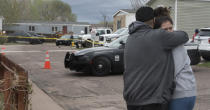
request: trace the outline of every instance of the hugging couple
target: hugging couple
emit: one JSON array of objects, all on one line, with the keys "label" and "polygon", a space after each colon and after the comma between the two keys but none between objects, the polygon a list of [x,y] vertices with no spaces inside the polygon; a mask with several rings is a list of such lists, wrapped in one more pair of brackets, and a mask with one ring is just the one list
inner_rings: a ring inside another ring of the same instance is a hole
[{"label": "hugging couple", "polygon": [[142,7],[137,10],[136,15],[136,21],[129,25],[129,36],[126,43],[125,47],[124,58],[125,65],[124,80],[124,98],[127,104],[127,109],[130,110],[193,110],[196,98],[196,84],[194,75],[192,69],[190,65],[190,59],[185,48],[184,49],[184,45],[189,39],[187,33],[182,31],[173,31],[173,22],[170,16],[170,12],[167,8],[161,7],[154,9],[150,7]]}]

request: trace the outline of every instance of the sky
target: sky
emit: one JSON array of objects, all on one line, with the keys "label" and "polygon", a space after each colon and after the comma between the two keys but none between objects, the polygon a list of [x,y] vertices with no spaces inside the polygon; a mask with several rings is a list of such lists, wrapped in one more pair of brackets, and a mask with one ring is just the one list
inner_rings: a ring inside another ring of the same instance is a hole
[{"label": "sky", "polygon": [[97,22],[103,21],[102,13],[107,16],[108,16],[108,21],[112,21],[112,17],[114,13],[115,13],[120,9],[131,9],[130,0],[61,0],[71,5],[72,9],[72,12],[76,14],[77,16],[77,21],[80,22],[99,23]]}]

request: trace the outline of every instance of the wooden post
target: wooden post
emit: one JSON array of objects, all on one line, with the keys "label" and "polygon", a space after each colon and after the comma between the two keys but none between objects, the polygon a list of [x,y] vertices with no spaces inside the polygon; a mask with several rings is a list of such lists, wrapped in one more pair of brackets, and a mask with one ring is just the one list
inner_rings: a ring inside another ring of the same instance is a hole
[{"label": "wooden post", "polygon": [[27,73],[25,71],[19,72],[18,76],[19,75],[20,76],[19,79],[19,83],[18,81],[19,85],[23,85],[25,87],[21,87],[17,88],[19,89],[18,94],[18,110],[27,110],[28,109],[28,105],[27,102],[28,96],[27,87],[26,87],[28,83],[28,79],[27,81],[28,78]]},{"label": "wooden post", "polygon": [[[6,90],[1,92],[5,93],[4,94],[4,98],[5,108],[4,110],[11,110],[11,107],[14,107],[15,109],[16,110],[28,110],[28,86],[28,74],[24,69],[7,58],[7,57],[0,55],[0,69],[2,69],[2,71],[0,71],[0,75],[2,72],[3,76],[4,82],[3,90]],[[17,85],[12,85],[14,78],[14,76],[16,81],[17,79]],[[15,90],[9,88],[12,86],[15,86]],[[16,76],[18,77],[15,77]]]},{"label": "wooden post", "polygon": [[4,81],[5,79],[4,86],[4,92],[3,90],[4,94],[4,102],[5,106],[4,104],[5,109],[3,110],[11,110],[12,102],[11,104],[12,99],[11,101],[12,93],[11,87],[12,85],[12,77],[13,79],[11,72],[7,71],[5,71],[4,74]]}]

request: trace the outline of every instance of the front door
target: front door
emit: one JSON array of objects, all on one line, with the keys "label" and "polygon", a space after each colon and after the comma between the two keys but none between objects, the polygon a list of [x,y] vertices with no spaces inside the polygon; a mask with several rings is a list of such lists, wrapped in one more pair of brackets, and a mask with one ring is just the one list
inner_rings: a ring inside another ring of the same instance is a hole
[{"label": "front door", "polygon": [[67,26],[63,26],[63,34],[67,34]]}]

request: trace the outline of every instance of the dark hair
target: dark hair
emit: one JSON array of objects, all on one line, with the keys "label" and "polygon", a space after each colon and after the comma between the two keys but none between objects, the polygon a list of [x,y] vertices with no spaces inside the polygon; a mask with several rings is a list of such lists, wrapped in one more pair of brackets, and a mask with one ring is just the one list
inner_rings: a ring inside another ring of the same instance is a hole
[{"label": "dark hair", "polygon": [[145,7],[141,7],[137,10],[136,15],[136,21],[146,22],[147,21],[154,19],[154,10],[150,7],[143,6]]},{"label": "dark hair", "polygon": [[154,16],[157,17],[166,16],[170,17],[170,9],[166,7],[159,7],[155,9],[154,12]]},{"label": "dark hair", "polygon": [[154,28],[156,29],[160,28],[162,24],[168,21],[173,25],[173,21],[172,21],[171,17],[165,16],[160,16],[162,17],[158,17],[155,19],[155,23]]},{"label": "dark hair", "polygon": [[199,29],[195,29],[195,33],[199,33]]},{"label": "dark hair", "polygon": [[170,10],[166,7],[159,7],[154,10],[155,19],[155,23],[154,28],[156,29],[160,28],[162,24],[168,21],[172,24],[173,24],[173,22],[170,16]]}]

